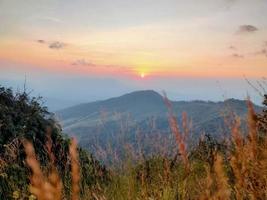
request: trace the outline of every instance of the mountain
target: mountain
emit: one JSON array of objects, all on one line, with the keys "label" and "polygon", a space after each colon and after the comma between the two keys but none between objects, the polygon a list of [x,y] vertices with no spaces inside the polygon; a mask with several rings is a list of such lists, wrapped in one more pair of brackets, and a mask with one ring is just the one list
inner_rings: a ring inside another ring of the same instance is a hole
[{"label": "mountain", "polygon": [[[71,135],[75,135],[79,140],[81,145],[93,151],[92,146],[98,145],[105,146],[108,142],[114,146],[119,145],[117,140],[122,140],[132,143],[137,143],[137,138],[136,134],[138,131],[139,137],[143,138],[141,142],[146,146],[144,138],[147,138],[152,141],[153,137],[159,135],[167,138],[171,136],[169,128],[167,108],[162,96],[156,92],[151,90],[137,91],[118,97],[96,102],[82,104],[58,111],[56,114],[59,120],[62,124],[65,132]],[[200,134],[207,133],[216,137],[222,137],[222,134],[227,134],[227,128],[225,128],[225,121],[230,120],[234,113],[244,119],[247,112],[247,105],[246,101],[230,99],[221,102],[201,101],[170,101],[174,113],[177,117],[178,123],[181,123],[182,115],[183,112],[187,113],[188,118],[191,120],[193,125],[191,131],[194,138],[198,138]],[[258,106],[254,106],[258,112],[262,109]]]},{"label": "mountain", "polygon": [[157,93],[153,91],[138,91],[132,93],[102,101],[98,101],[90,103],[86,103],[75,106],[58,111],[57,115],[62,119],[66,129],[70,126],[75,126],[79,123],[84,121],[89,122],[97,120],[100,116],[100,113],[105,111],[109,113],[116,113],[114,112],[123,113],[129,113],[135,118],[139,120],[149,116],[155,115],[159,115],[166,110],[162,96]]}]

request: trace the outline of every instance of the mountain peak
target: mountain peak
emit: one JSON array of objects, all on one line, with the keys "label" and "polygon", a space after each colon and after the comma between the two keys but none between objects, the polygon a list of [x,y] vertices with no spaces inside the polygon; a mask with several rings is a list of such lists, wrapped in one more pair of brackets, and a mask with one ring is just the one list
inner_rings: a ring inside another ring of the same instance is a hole
[{"label": "mountain peak", "polygon": [[160,94],[153,90],[139,90],[141,91],[136,91],[123,95],[119,97],[112,98],[105,101],[106,102],[111,103],[115,103],[121,105],[119,106],[123,106],[123,104],[130,106],[137,106],[137,105],[141,107],[149,107],[153,105],[162,106],[164,106],[164,104],[162,96]]},{"label": "mountain peak", "polygon": [[127,97],[125,96],[135,97],[139,97],[154,98],[158,98],[162,99],[162,96],[157,92],[153,90],[138,90],[140,91],[136,91],[129,93],[128,93],[120,97]]},{"label": "mountain peak", "polygon": [[[101,110],[104,110],[110,113],[115,111],[121,113],[130,113],[136,116],[146,116],[152,113],[157,114],[162,113],[163,110],[167,110],[164,104],[163,98],[160,94],[153,90],[139,90],[141,91],[136,91],[117,97],[115,97],[105,100],[82,104],[65,109],[58,112],[59,116],[65,119],[70,118],[77,118],[89,116],[98,115]],[[97,117],[99,116],[94,116]]]}]

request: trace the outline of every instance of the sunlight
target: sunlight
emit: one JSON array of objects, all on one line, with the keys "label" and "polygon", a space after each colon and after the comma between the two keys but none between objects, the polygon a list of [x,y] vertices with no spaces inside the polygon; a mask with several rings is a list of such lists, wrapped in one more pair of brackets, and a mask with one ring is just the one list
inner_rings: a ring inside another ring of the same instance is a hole
[{"label": "sunlight", "polygon": [[140,76],[142,79],[145,78],[146,74],[145,76],[145,73],[142,72],[140,75]]}]

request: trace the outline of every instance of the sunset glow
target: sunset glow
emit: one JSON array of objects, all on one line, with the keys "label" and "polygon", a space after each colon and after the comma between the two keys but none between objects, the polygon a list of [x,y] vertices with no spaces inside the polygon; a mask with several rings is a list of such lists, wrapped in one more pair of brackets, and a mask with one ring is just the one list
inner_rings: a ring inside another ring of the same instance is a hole
[{"label": "sunset glow", "polygon": [[[0,20],[4,27],[1,33],[0,59],[12,62],[28,63],[29,65],[42,66],[51,70],[63,71],[67,68],[71,68],[71,73],[80,73],[97,74],[101,73],[112,76],[114,71],[131,76],[135,70],[140,73],[140,65],[152,74],[157,75],[161,74],[168,75],[200,77],[211,76],[229,77],[236,76],[241,72],[249,77],[259,77],[267,73],[266,58],[264,51],[267,31],[265,21],[261,21],[253,33],[245,33],[246,29],[242,29],[244,33],[237,31],[243,26],[245,17],[252,22],[258,19],[260,11],[266,9],[267,5],[263,2],[253,3],[249,0],[242,4],[238,2],[229,5],[230,7],[227,11],[222,8],[221,2],[217,1],[199,7],[205,14],[178,12],[184,10],[181,6],[194,10],[194,2],[178,4],[174,2],[157,0],[154,5],[143,5],[144,9],[141,14],[145,22],[135,23],[127,13],[132,10],[118,10],[117,14],[112,15],[109,22],[104,22],[104,18],[92,9],[90,14],[81,14],[85,7],[101,6],[90,0],[85,6],[82,0],[80,4],[69,1],[63,5],[76,14],[72,17],[54,7],[52,13],[47,9],[54,6],[52,2],[41,1],[48,6],[39,7],[36,1],[31,0],[31,6],[12,0],[4,0],[0,9],[5,15]],[[163,15],[172,12],[171,16],[158,20],[158,16],[153,14],[155,9]],[[23,14],[15,14],[22,8],[28,11]],[[104,28],[100,28],[96,21],[103,21]],[[81,24],[79,20],[88,22],[88,27]],[[136,7],[128,0],[126,4],[130,7]],[[253,14],[247,15],[247,8]],[[121,25],[115,23],[116,19],[120,21]],[[106,2],[108,8],[113,5]],[[81,10],[81,12],[75,12],[74,9]],[[209,17],[211,13],[214,17]],[[255,16],[250,18],[247,16]]]},{"label": "sunset glow", "polygon": [[[17,0],[2,0],[0,4],[0,79],[4,82],[12,82],[15,86],[26,77],[31,81],[36,82],[35,87],[41,87],[46,84],[40,80],[40,76],[48,82],[51,76],[60,77],[63,89],[65,91],[65,83],[73,79],[71,83],[81,87],[88,85],[87,80],[95,81],[101,79],[117,83],[126,89],[121,91],[140,88],[147,89],[166,89],[164,83],[170,80],[180,81],[186,85],[190,82],[197,80],[205,85],[207,81],[217,81],[229,84],[227,80],[239,80],[239,86],[244,84],[244,77],[255,80],[267,76],[267,27],[266,14],[267,6],[266,2],[261,0],[254,1],[250,0],[235,1],[225,0],[205,0],[201,1],[189,0],[135,0],[109,0],[79,0],[75,1],[47,0],[29,0],[25,3]],[[173,93],[179,93],[176,84],[170,82]],[[102,88],[110,88],[113,84],[102,84]],[[215,83],[208,86],[219,90]],[[80,81],[81,76],[86,81]]]},{"label": "sunset glow", "polygon": [[140,76],[141,78],[145,78],[145,74],[143,73],[141,73]]},{"label": "sunset glow", "polygon": [[267,0],[0,0],[0,199],[47,199],[60,200],[65,199],[144,200],[231,199],[267,199],[267,137]]}]

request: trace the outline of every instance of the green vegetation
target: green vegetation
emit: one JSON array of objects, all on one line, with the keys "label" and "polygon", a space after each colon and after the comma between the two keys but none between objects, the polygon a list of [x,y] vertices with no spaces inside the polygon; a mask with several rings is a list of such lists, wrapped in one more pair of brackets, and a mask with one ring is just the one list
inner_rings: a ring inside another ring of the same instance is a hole
[{"label": "green vegetation", "polygon": [[[263,200],[267,198],[267,129],[266,106],[261,114],[256,114],[251,102],[247,101],[247,118],[245,122],[246,128],[242,124],[242,119],[235,116],[227,120],[227,127],[230,135],[222,140],[209,135],[204,135],[194,147],[189,148],[187,141],[190,124],[185,114],[181,115],[182,120],[178,120],[169,100],[165,99],[169,115],[169,126],[172,133],[171,139],[173,143],[169,146],[164,146],[164,141],[156,147],[163,149],[154,154],[146,154],[146,147],[127,143],[118,143],[121,147],[119,152],[112,150],[112,144],[109,151],[99,152],[109,158],[108,170],[83,149],[79,148],[67,137],[62,135],[60,127],[55,121],[50,113],[38,103],[38,99],[30,99],[26,93],[14,94],[10,89],[0,88],[0,134],[1,140],[0,153],[0,199],[33,199],[37,197],[41,200],[79,199],[98,200],[136,200],[140,199],[151,200],[204,199],[258,199]],[[144,141],[154,143],[155,138],[149,137]],[[263,104],[267,106],[267,95]],[[157,140],[161,140],[160,136]]]},{"label": "green vegetation", "polygon": [[[63,181],[66,195],[70,192],[70,175],[69,150],[70,139],[66,136],[62,134],[59,124],[53,119],[53,115],[48,112],[46,108],[41,106],[39,98],[31,98],[26,93],[26,92],[14,94],[12,90],[1,87],[0,90],[0,199],[12,199],[19,195],[19,199],[28,197],[30,194],[28,188],[30,181],[29,179],[31,172],[25,161],[25,154],[23,146],[23,140],[30,141],[33,145],[42,168],[48,171],[50,160],[47,145],[48,137],[51,138],[52,142],[51,150],[55,157],[53,162],[56,166],[58,172]],[[82,190],[88,187],[92,187],[97,184],[100,184],[107,180],[108,176],[107,170],[97,161],[93,158],[93,156],[82,149],[79,149],[81,172],[82,176],[81,183]]]}]

